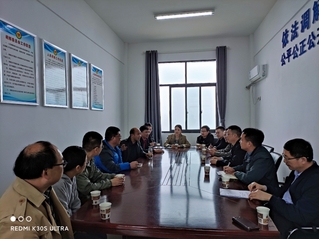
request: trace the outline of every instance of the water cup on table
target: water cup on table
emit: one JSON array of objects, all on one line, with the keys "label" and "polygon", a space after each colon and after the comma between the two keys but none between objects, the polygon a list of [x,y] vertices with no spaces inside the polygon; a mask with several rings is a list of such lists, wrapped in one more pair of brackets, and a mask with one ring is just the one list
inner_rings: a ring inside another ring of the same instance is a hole
[{"label": "water cup on table", "polygon": [[222,184],[223,188],[228,188],[229,187],[230,177],[226,175],[223,175],[222,178]]},{"label": "water cup on table", "polygon": [[204,166],[205,176],[208,176],[210,173],[210,166],[208,165],[206,165]]},{"label": "water cup on table", "polygon": [[206,147],[202,147],[202,153],[205,154],[206,154],[207,150]]},{"label": "water cup on table", "polygon": [[117,174],[113,177],[123,178],[123,181],[125,181],[125,174]]},{"label": "water cup on table", "polygon": [[206,160],[206,155],[202,154],[201,157],[201,163],[204,164],[205,164]]},{"label": "water cup on table", "polygon": [[256,207],[258,219],[258,223],[264,225],[268,225],[269,221],[269,213],[270,209],[266,207],[262,206],[257,206],[259,207]]},{"label": "water cup on table", "polygon": [[108,202],[104,202],[100,204],[99,203],[100,209],[100,216],[102,220],[106,220],[110,218],[111,211],[111,207],[112,203]]},{"label": "water cup on table", "polygon": [[153,150],[152,146],[150,146],[148,147],[148,151],[149,157],[148,155],[149,159],[152,159],[153,155]]},{"label": "water cup on table", "polygon": [[98,205],[99,203],[101,192],[102,191],[96,190],[90,192],[92,201],[92,205]]},{"label": "water cup on table", "polygon": [[196,144],[196,148],[199,149],[201,148],[201,144],[197,143]]}]

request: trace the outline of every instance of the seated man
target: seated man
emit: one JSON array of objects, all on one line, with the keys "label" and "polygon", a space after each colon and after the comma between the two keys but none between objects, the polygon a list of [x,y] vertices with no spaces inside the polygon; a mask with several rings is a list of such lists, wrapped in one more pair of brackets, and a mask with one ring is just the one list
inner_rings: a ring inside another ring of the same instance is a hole
[{"label": "seated man", "polygon": [[155,153],[163,153],[164,151],[162,149],[154,147],[153,146],[155,145],[154,141],[152,145],[152,142],[150,141],[149,132],[149,128],[146,126],[144,125],[140,127],[141,136],[140,141],[141,147],[142,145],[143,150],[146,154],[149,153],[149,148],[152,147],[152,152]]},{"label": "seated man", "polygon": [[[149,154],[148,152],[144,152],[140,142],[141,136],[141,132],[140,130],[136,128],[132,128],[130,131],[130,136],[126,139],[122,141],[121,141],[120,145],[125,145],[125,150],[122,151],[122,154],[123,162],[130,162],[128,163],[135,161],[139,158],[149,156]],[[146,126],[145,127],[147,132],[149,132]]]},{"label": "seated man", "polygon": [[116,127],[112,126],[111,126],[106,129],[105,136],[105,140],[103,140],[103,147],[101,152],[99,156],[95,156],[95,163],[96,165],[102,172],[115,173],[126,170],[135,169],[139,166],[137,161],[128,162],[124,162],[123,163],[121,150],[118,146],[120,145],[121,139],[120,129]]},{"label": "seated man", "polygon": [[215,147],[210,147],[209,146],[208,151],[211,156],[221,157],[226,158],[231,157],[231,152],[232,144],[228,143],[227,140],[226,131],[227,133],[226,129],[223,133],[225,141],[226,142],[227,142],[227,146],[223,149],[218,149]]},{"label": "seated man", "polygon": [[90,131],[85,134],[82,141],[82,146],[86,153],[87,157],[87,164],[85,170],[80,174],[76,176],[77,187],[82,204],[90,198],[90,192],[96,190],[101,190],[106,188],[110,188],[112,186],[118,186],[123,185],[124,181],[123,178],[115,177],[114,178],[115,174],[102,173],[96,166],[94,162],[94,157],[99,155],[102,149],[103,144],[102,143],[102,139],[103,139],[102,135],[94,131]]},{"label": "seated man", "polygon": [[155,142],[154,138],[152,134],[152,124],[149,122],[148,122],[144,124],[148,129],[149,130],[149,134],[148,138],[151,146],[155,146]]},{"label": "seated man", "polygon": [[[65,164],[57,147],[46,141],[39,141],[24,148],[17,157],[13,170],[16,176],[16,178],[12,184],[4,193],[0,199],[0,234],[1,239],[23,238],[74,238],[70,219],[51,186],[60,180]],[[11,228],[16,226],[30,228],[45,228],[48,230],[12,230]],[[55,228],[55,230],[50,230],[50,228]],[[21,216],[24,220],[20,220]],[[59,230],[57,226],[60,226]]]},{"label": "seated man", "polygon": [[53,187],[60,201],[66,210],[69,215],[70,216],[80,208],[81,204],[78,194],[76,182],[76,178],[75,176],[81,173],[85,170],[86,166],[86,155],[85,151],[81,147],[75,146],[69,146],[62,152],[63,158],[67,164],[64,168],[62,177],[57,183],[53,185]]},{"label": "seated man", "polygon": [[201,132],[200,130],[201,135],[197,137],[196,143],[201,144],[205,144],[206,146],[207,147],[214,144],[214,137],[210,132],[210,128],[206,125],[201,127]]},{"label": "seated man", "polygon": [[229,144],[225,141],[224,134],[225,128],[222,126],[220,126],[216,128],[215,132],[218,139],[218,140],[214,145],[213,143],[213,147],[217,149],[217,150],[227,148],[225,147]]},{"label": "seated man", "polygon": [[264,139],[264,135],[262,131],[252,128],[247,128],[243,130],[240,143],[242,149],[247,151],[243,164],[234,167],[226,166],[223,168],[226,173],[235,175],[238,179],[246,184],[249,184],[255,181],[256,182],[272,186],[277,186],[278,184],[274,161],[268,150],[263,147],[262,143]]},{"label": "seated man", "polygon": [[141,126],[139,130],[140,130],[141,134],[140,140],[140,144],[144,152],[147,153],[150,146],[152,146],[151,144],[150,137],[149,139],[150,133],[149,129],[146,125],[142,125],[144,126]]},{"label": "seated man", "polygon": [[[292,170],[282,187],[265,184],[263,185],[253,182],[248,187],[251,192],[249,196],[250,199],[256,199],[264,201],[268,201],[267,205],[270,209],[270,215],[281,234],[281,238],[287,238],[289,231],[295,228],[306,227],[319,227],[319,167],[313,159],[313,150],[310,143],[302,139],[292,139],[285,143],[283,153],[284,161],[290,170]],[[300,229],[297,233],[295,238],[318,238],[318,232],[316,233],[310,231],[306,232]]]},{"label": "seated man", "polygon": [[231,153],[230,156],[218,157],[214,156],[210,161],[211,164],[216,164],[216,166],[223,166],[227,165],[232,166],[240,165],[243,163],[246,152],[246,151],[241,148],[240,143],[240,137],[242,132],[240,127],[235,125],[234,125],[227,127],[226,135],[226,139],[228,143],[232,145],[231,149]]}]

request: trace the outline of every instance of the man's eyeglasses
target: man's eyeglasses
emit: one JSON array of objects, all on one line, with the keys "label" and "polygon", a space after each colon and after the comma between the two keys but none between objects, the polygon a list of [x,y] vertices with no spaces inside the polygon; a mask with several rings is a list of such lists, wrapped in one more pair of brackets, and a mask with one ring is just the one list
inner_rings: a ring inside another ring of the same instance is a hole
[{"label": "man's eyeglasses", "polygon": [[282,152],[282,157],[286,160],[298,159],[302,157],[294,157],[290,158],[288,157],[283,153]]},{"label": "man's eyeglasses", "polygon": [[64,168],[67,164],[67,161],[62,160],[64,161],[63,162],[58,164],[54,164],[53,166],[61,166],[61,164]]}]

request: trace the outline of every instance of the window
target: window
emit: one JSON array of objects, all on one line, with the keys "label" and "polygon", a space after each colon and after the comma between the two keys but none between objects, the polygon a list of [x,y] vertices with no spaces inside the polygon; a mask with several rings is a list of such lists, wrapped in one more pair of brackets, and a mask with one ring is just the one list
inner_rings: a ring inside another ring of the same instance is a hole
[{"label": "window", "polygon": [[160,100],[161,106],[161,124],[163,132],[173,132],[175,124],[181,124],[184,132],[198,132],[202,125],[207,125],[213,129],[216,125],[216,99],[215,95],[216,81],[216,61],[193,61],[189,62],[171,62],[159,63]]}]

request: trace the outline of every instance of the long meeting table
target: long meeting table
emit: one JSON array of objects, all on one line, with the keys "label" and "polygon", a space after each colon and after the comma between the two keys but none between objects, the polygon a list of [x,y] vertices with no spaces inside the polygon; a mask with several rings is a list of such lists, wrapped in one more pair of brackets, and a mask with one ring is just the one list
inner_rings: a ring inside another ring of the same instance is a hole
[{"label": "long meeting table", "polygon": [[[260,226],[260,230],[248,232],[242,229],[232,222],[232,216],[242,216],[257,224],[257,214],[255,209],[259,202],[253,202],[247,199],[234,198],[220,196],[219,190],[222,186],[217,171],[222,169],[211,165],[209,176],[205,176],[204,167],[200,160],[201,151],[193,149],[165,149],[163,154],[155,154],[153,159],[139,159],[143,166],[137,169],[124,172],[126,176],[124,185],[103,190],[102,194],[106,200],[112,203],[110,219],[106,221],[100,220],[99,207],[92,205],[92,201],[88,200],[71,218],[74,231],[81,231],[122,235],[126,238],[134,237],[139,238],[145,237],[154,238],[181,238],[185,239],[202,238],[256,238],[260,239],[267,238],[280,238],[279,233],[271,219],[268,226]],[[237,181],[232,181],[229,188],[236,189],[247,189],[247,186]],[[207,166],[210,159],[206,159]]]}]

